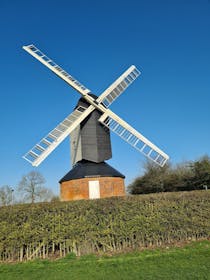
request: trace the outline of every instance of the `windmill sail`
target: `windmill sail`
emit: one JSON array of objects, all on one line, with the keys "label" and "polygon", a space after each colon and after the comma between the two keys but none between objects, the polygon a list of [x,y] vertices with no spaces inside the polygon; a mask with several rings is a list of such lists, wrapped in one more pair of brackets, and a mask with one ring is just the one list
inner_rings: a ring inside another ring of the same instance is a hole
[{"label": "windmill sail", "polygon": [[59,144],[85,119],[95,108],[94,107],[90,105],[87,109],[81,106],[79,107],[75,110],[67,117],[55,128],[38,143],[28,152],[22,157],[29,162],[34,166],[38,166]]},{"label": "windmill sail", "polygon": [[33,45],[29,45],[27,46],[23,46],[23,49],[33,56],[57,75],[71,86],[81,94],[85,96],[86,94],[90,92],[90,90],[83,85],[58,65],[51,59],[48,57],[46,55]]},{"label": "windmill sail", "polygon": [[87,108],[80,106],[37,144],[27,153],[23,157],[34,166],[38,166],[73,130],[77,128],[80,123],[90,114],[96,109],[102,113],[102,115],[99,119],[100,124],[101,123],[119,136],[135,148],[160,166],[163,166],[169,158],[167,154],[166,154],[146,138],[110,110],[108,108],[117,97],[121,95],[128,86],[140,75],[140,71],[133,65],[130,67],[113,83],[96,99],[90,94],[90,90],[69,74],[37,48],[33,45],[26,46],[23,46],[23,49],[33,56],[76,90],[83,96],[90,106]]},{"label": "windmill sail", "polygon": [[101,102],[107,107],[109,107],[118,96],[122,94],[129,85],[140,75],[140,71],[133,65],[132,65],[111,85],[98,97],[97,102],[101,103]]},{"label": "windmill sail", "polygon": [[169,158],[169,156],[162,151],[145,137],[140,133],[137,131],[127,123],[108,109],[107,108],[107,112],[103,114],[99,120],[100,122],[108,128],[115,133],[132,146],[151,160],[155,162],[157,164],[161,166],[165,166],[164,165]]}]

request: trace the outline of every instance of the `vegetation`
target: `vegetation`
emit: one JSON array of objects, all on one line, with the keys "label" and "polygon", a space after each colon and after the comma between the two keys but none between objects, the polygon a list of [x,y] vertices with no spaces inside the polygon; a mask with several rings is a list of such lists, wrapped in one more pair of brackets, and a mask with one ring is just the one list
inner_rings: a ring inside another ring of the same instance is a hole
[{"label": "vegetation", "polygon": [[11,187],[7,185],[0,187],[0,205],[2,206],[11,205],[13,201],[13,195],[14,189]]},{"label": "vegetation", "polygon": [[20,181],[17,189],[7,185],[0,187],[0,206],[4,206],[9,205],[20,203],[31,203],[53,201],[58,201],[59,197],[54,195],[52,191],[44,186],[45,182],[45,178],[43,177],[41,173],[33,171],[32,171],[27,174],[23,176],[22,177]]},{"label": "vegetation", "polygon": [[42,280],[51,279],[61,280],[68,279],[76,280],[78,279],[82,280],[91,279],[100,280],[104,279],[119,280],[156,279],[167,280],[188,279],[192,280],[197,279],[202,280],[206,280],[210,279],[210,241],[204,241],[202,242],[195,242],[188,245],[183,248],[171,248],[156,250],[149,250],[110,257],[96,257],[92,255],[87,256],[76,259],[74,255],[69,255],[63,259],[51,262],[47,260],[41,261],[36,261],[18,264],[0,264],[0,271],[1,279],[7,280],[11,280],[15,279],[20,280],[33,280],[38,279]]},{"label": "vegetation", "polygon": [[210,222],[209,218],[210,200],[210,191],[203,190],[190,192],[168,193],[158,194],[94,200],[67,202],[58,202],[16,205],[1,207],[0,214],[0,259],[3,261],[20,261],[41,258],[61,257],[73,252],[76,256],[94,253],[98,254],[123,252],[127,250],[166,245],[188,240],[205,239],[210,237]]},{"label": "vegetation", "polygon": [[50,201],[50,200],[53,196],[52,192],[44,186],[45,181],[44,177],[38,172],[32,171],[26,175],[23,176],[19,184],[18,191],[22,194],[23,198],[23,201],[26,202],[32,203],[44,201]]},{"label": "vegetation", "polygon": [[182,191],[186,191],[204,189],[210,188],[210,157],[205,156],[200,159],[196,161],[192,162],[186,162],[173,167],[169,164],[167,164],[162,168],[150,162],[146,162],[144,167],[145,171],[144,175],[136,178],[129,186],[128,189],[129,193],[134,194],[142,194],[149,193]]}]

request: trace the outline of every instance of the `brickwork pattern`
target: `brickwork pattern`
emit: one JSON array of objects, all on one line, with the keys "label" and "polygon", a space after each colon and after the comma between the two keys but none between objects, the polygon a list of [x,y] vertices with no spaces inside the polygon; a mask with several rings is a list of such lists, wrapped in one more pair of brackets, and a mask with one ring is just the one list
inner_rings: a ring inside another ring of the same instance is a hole
[{"label": "brickwork pattern", "polygon": [[123,178],[115,177],[101,177],[95,178],[90,177],[92,178],[86,178],[78,179],[62,182],[60,185],[60,195],[61,201],[79,200],[82,199],[89,199],[89,181],[99,181],[100,189],[100,198],[110,197],[115,196],[125,196],[125,191],[124,180]]}]

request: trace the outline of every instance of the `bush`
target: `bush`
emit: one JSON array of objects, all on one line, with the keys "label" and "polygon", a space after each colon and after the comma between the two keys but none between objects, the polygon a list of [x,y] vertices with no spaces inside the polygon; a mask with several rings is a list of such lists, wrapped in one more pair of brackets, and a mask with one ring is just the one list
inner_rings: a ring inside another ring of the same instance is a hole
[{"label": "bush", "polygon": [[175,167],[173,167],[169,164],[167,164],[162,168],[150,162],[146,162],[144,166],[145,171],[144,175],[136,178],[128,187],[128,192],[132,194],[141,194],[161,192],[187,191],[196,190],[207,188],[210,188],[210,158],[207,156],[205,156],[200,159],[196,161],[192,162],[187,162],[179,164]]},{"label": "bush", "polygon": [[210,199],[210,191],[195,191],[191,192],[170,193],[112,198],[82,201],[29,204],[18,205],[1,207],[0,216],[0,260],[5,261],[20,261],[41,258],[62,257],[67,255],[72,256],[72,253],[77,255],[90,255],[94,253],[116,252],[143,247],[158,246],[165,244],[195,239],[206,238],[210,237],[210,223],[209,219]]}]

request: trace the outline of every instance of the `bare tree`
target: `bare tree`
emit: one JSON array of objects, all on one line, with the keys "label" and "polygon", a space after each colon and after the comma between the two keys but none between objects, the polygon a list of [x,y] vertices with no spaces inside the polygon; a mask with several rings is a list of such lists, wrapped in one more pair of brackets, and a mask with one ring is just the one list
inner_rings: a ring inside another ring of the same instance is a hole
[{"label": "bare tree", "polygon": [[13,195],[14,189],[11,187],[7,185],[0,187],[0,205],[2,206],[11,205],[13,201]]},{"label": "bare tree", "polygon": [[50,201],[53,196],[53,192],[44,186],[45,180],[45,178],[38,172],[32,171],[26,175],[24,175],[19,183],[18,190],[22,196],[22,198],[23,202],[27,202],[32,203],[46,201]]}]

